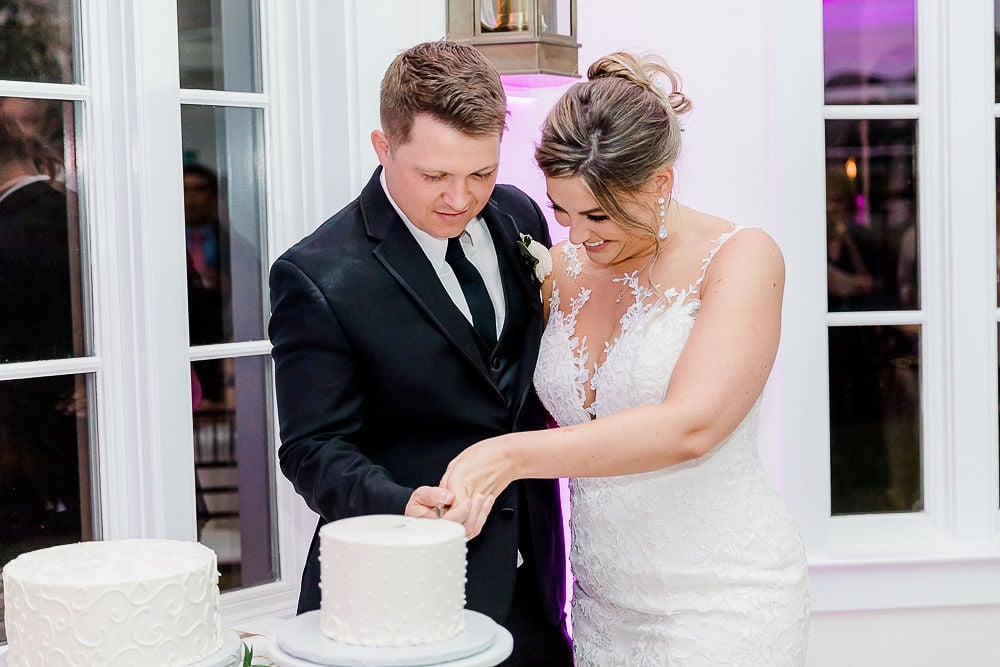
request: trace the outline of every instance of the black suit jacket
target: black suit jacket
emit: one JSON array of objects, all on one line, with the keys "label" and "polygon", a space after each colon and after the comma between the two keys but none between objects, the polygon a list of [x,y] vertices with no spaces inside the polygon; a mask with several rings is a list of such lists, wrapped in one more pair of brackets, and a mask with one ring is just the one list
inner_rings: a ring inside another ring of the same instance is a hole
[{"label": "black suit jacket", "polygon": [[[506,303],[505,324],[495,349],[484,355],[473,329],[451,300],[427,258],[384,194],[377,170],[358,198],[277,259],[270,271],[272,314],[268,331],[272,341],[282,445],[279,450],[280,468],[320,519],[305,568],[298,611],[319,608],[318,529],[326,522],[351,516],[380,513],[401,514],[415,487],[438,484],[449,461],[466,447],[482,439],[514,431],[544,428],[545,414],[530,383],[543,327],[539,291],[516,245],[521,232],[549,245],[547,226],[535,202],[514,187],[498,185],[481,213],[492,235],[498,255]],[[481,534],[468,544],[467,607],[505,623],[513,599],[517,549],[533,560],[546,616],[554,624],[562,622],[565,580],[561,516],[555,480],[526,480],[514,484],[499,496]]]},{"label": "black suit jacket", "polygon": [[[68,230],[78,225],[75,196],[46,182],[34,182],[19,188],[0,201],[0,363],[70,358],[74,356],[73,297],[71,270],[80,266],[79,242]],[[36,532],[45,542],[41,546],[58,543],[66,526],[79,530],[80,511],[77,419],[60,407],[72,396],[73,376],[54,376],[0,382],[0,545],[17,547],[27,531]],[[61,498],[68,511],[60,513],[58,524],[44,512],[46,502]],[[14,555],[0,546],[0,562]]]}]

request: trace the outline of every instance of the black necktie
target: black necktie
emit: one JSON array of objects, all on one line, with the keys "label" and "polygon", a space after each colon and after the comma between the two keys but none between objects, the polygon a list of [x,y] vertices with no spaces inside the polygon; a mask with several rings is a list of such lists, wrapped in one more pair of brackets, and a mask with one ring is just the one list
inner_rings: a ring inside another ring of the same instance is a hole
[{"label": "black necktie", "polygon": [[473,319],[473,325],[482,337],[492,348],[496,343],[496,328],[494,307],[481,274],[466,256],[461,244],[460,237],[449,238],[445,258],[455,273],[463,292]]}]

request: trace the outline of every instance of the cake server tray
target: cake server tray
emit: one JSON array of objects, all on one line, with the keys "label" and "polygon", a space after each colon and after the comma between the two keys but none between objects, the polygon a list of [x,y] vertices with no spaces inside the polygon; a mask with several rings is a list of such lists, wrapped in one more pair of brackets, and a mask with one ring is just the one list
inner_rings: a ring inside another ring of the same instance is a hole
[{"label": "cake server tray", "polygon": [[[463,610],[466,623],[462,633],[447,640],[420,645],[396,647],[373,647],[344,644],[331,639],[322,634],[319,628],[319,610],[298,615],[282,624],[273,635],[269,644],[271,659],[281,656],[275,663],[282,666],[293,667],[307,666],[342,667],[423,667],[431,665],[450,665],[465,658],[491,652],[495,648],[503,648],[504,640],[511,636],[505,629],[483,614],[469,610]],[[512,647],[512,640],[506,650],[508,655]]]}]

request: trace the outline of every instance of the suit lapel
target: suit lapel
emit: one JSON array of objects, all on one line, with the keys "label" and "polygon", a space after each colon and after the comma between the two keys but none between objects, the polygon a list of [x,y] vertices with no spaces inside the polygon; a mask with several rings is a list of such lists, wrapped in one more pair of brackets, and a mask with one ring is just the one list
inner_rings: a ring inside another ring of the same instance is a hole
[{"label": "suit lapel", "polygon": [[512,321],[512,305],[520,302],[529,304],[531,310],[541,312],[541,303],[537,287],[532,281],[531,273],[528,269],[518,247],[519,233],[516,222],[512,216],[499,210],[497,203],[492,198],[483,210],[482,215],[493,238],[501,269],[501,277],[505,292],[506,310],[504,333],[508,330],[507,322]]},{"label": "suit lapel", "polygon": [[483,212],[483,217],[491,233],[498,256],[505,296],[506,314],[504,326],[499,344],[504,345],[504,337],[520,335],[521,349],[511,349],[516,356],[518,365],[514,396],[514,416],[518,414],[528,393],[536,362],[541,331],[542,313],[541,295],[525,262],[518,247],[520,233],[512,216],[499,210],[495,201],[491,199]]},{"label": "suit lapel", "polygon": [[379,180],[380,167],[363,190],[360,199],[360,206],[367,233],[378,242],[373,253],[410,296],[416,305],[482,376],[493,383],[485,362],[479,351],[470,326],[442,285],[432,265],[385,195]]}]

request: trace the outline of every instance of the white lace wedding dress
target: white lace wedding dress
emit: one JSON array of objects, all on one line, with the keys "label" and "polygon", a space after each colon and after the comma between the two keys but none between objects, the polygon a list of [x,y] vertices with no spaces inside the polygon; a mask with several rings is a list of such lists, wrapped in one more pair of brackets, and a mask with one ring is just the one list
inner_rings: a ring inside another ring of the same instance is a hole
[{"label": "white lace wedding dress", "polygon": [[[691,667],[728,665],[754,667],[798,666],[804,664],[808,616],[805,558],[798,532],[759,461],[757,450],[758,401],[730,437],[700,458],[657,471],[619,477],[571,479],[571,563],[575,579],[572,618],[577,666],[644,665]],[[534,379],[540,399],[560,426],[578,424],[633,407],[660,402],[699,310],[698,289],[713,256],[736,229],[715,240],[704,261],[701,277],[687,289],[665,291],[666,300],[638,282],[637,272],[623,277],[635,300],[622,318],[619,338],[607,346],[606,361],[589,377],[589,342],[575,335],[576,316],[587,303],[591,291],[573,286],[580,269],[577,246],[564,244],[566,274],[556,276]],[[596,397],[587,408],[584,383],[589,381]]]}]

